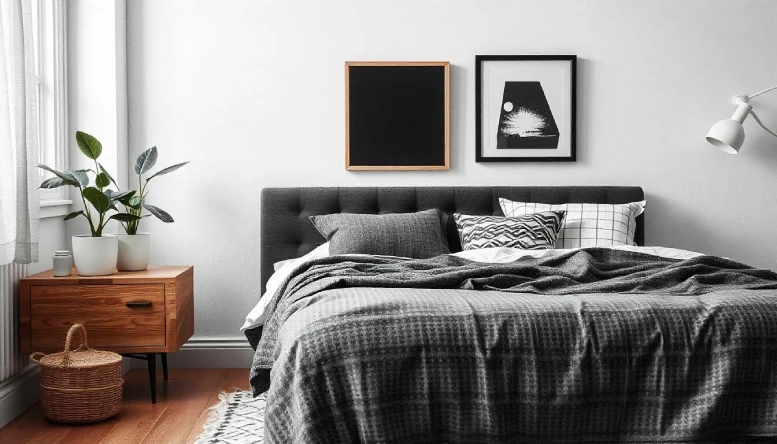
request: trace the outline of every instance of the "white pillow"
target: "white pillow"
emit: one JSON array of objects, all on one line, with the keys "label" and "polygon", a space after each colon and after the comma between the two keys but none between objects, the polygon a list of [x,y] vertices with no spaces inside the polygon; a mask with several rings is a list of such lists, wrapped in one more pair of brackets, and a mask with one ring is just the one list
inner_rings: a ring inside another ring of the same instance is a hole
[{"label": "white pillow", "polygon": [[265,293],[261,296],[259,301],[247,316],[241,331],[258,326],[263,325],[266,317],[265,312],[267,305],[272,297],[286,278],[299,266],[311,260],[329,256],[329,242],[326,242],[300,258],[285,260],[274,264],[275,271],[268,280]]},{"label": "white pillow", "polygon": [[624,204],[569,203],[556,205],[526,202],[515,202],[501,197],[499,201],[503,212],[507,217],[517,217],[538,212],[553,211],[566,211],[566,216],[556,241],[556,248],[572,248],[619,245],[636,245],[634,238],[636,227],[636,217],[643,213],[646,201],[635,202]]},{"label": "white pillow", "polygon": [[[273,264],[274,272],[276,272],[285,265],[289,263],[295,261],[297,261],[301,258],[291,258],[293,259],[289,259],[277,262]],[[321,247],[316,247],[319,248]]]}]

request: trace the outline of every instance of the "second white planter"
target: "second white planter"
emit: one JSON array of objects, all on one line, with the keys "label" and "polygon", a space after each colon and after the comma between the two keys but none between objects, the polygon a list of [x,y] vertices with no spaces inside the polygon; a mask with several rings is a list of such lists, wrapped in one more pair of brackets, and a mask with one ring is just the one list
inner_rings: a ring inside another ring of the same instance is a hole
[{"label": "second white planter", "polygon": [[151,246],[151,233],[138,233],[134,235],[122,234],[118,234],[118,256],[117,269],[120,271],[139,271],[147,269],[149,261]]},{"label": "second white planter", "polygon": [[72,237],[73,258],[78,274],[82,276],[100,276],[113,274],[117,264],[118,240],[115,235],[105,235],[101,237],[93,237],[90,235],[77,235]]}]

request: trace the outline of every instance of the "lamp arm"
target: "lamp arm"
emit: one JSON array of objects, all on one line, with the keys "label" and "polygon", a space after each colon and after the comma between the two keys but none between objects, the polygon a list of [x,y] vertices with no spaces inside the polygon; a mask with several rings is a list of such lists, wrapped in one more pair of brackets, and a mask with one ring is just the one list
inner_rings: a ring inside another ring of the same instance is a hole
[{"label": "lamp arm", "polygon": [[777,89],[777,85],[774,86],[761,91],[754,94],[748,95],[746,96],[748,100],[763,94],[771,91]]},{"label": "lamp arm", "polygon": [[[754,111],[750,110],[750,113],[759,126],[760,126],[766,131],[777,138],[777,132],[773,131],[766,127],[758,116]],[[749,100],[758,96],[769,92],[777,89],[777,84],[775,86],[768,88],[753,94],[744,96],[744,102],[749,102]]]},{"label": "lamp arm", "polygon": [[[772,135],[776,137],[777,137],[777,133],[776,133],[765,126],[755,112],[751,110],[750,113],[753,117],[756,122],[766,131]],[[777,87],[776,87],[772,89],[777,89]]]}]

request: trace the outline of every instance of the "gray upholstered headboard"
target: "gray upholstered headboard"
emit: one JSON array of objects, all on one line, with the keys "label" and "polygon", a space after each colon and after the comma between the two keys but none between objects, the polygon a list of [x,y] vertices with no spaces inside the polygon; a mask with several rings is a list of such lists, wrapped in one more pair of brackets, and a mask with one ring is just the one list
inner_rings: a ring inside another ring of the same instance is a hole
[{"label": "gray upholstered headboard", "polygon": [[[499,196],[513,200],[554,204],[563,203],[626,203],[645,199],[641,187],[602,186],[582,187],[376,187],[344,188],[331,187],[321,188],[267,188],[262,190],[261,203],[261,273],[262,293],[273,270],[273,264],[279,261],[302,256],[325,241],[309,220],[309,216],[336,213],[361,213],[372,214],[413,212],[431,208],[439,208],[450,215],[454,212],[477,215],[503,215],[498,203]],[[460,251],[461,245],[452,216],[447,227],[448,241],[452,251]],[[644,245],[644,214],[638,218],[635,240],[638,245]]]}]

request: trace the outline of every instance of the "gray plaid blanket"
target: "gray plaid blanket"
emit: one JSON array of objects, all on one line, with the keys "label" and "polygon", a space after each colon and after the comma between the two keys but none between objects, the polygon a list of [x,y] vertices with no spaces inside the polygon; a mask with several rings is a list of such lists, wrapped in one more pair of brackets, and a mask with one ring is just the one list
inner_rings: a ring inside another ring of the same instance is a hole
[{"label": "gray plaid blanket", "polygon": [[[630,252],[601,249],[587,249],[552,258],[522,260],[508,264],[481,264],[448,255],[422,261],[380,257],[332,257],[313,261],[290,276],[271,300],[266,324],[257,345],[250,381],[256,394],[267,390],[266,443],[384,443],[693,442],[777,436],[777,274],[708,255],[681,261]],[[248,331],[253,341],[257,331]]]}]

